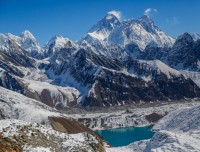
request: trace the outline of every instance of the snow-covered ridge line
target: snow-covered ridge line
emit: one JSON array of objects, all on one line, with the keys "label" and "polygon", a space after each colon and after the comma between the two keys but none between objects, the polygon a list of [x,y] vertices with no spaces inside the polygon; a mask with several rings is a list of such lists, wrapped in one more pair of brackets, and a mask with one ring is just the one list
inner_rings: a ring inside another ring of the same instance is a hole
[{"label": "snow-covered ridge line", "polygon": [[3,117],[3,119],[16,119],[34,123],[36,122],[39,123],[44,123],[48,126],[50,126],[48,118],[49,116],[62,117],[69,117],[66,115],[64,115],[60,113],[56,110],[36,100],[28,98],[16,92],[11,91],[4,88],[0,87],[0,105],[1,113]]},{"label": "snow-covered ridge line", "polygon": [[23,86],[24,90],[23,94],[29,97],[40,101],[54,108],[58,109],[62,109],[68,107],[70,107],[77,104],[77,100],[80,94],[79,91],[74,88],[70,87],[64,87],[53,85],[47,82],[43,82],[25,79],[26,78],[20,79],[21,78],[16,78]]},{"label": "snow-covered ridge line", "polygon": [[91,44],[95,44],[107,42],[112,44],[119,45],[123,47],[129,44],[134,44],[138,45],[141,50],[144,50],[147,45],[149,45],[161,47],[171,47],[173,44],[175,40],[172,38],[168,36],[156,26],[154,24],[153,20],[147,16],[145,15],[142,17],[138,19],[125,20],[121,22],[115,14],[112,14],[108,13],[105,17],[92,27],[84,37],[79,42],[79,44],[84,41],[86,41]]},{"label": "snow-covered ridge line", "polygon": [[144,65],[146,65],[147,70],[149,68],[151,70],[155,70],[164,74],[169,78],[172,78],[170,77],[174,76],[178,77],[182,75],[186,78],[188,77],[177,70],[174,69],[170,67],[161,61],[159,60],[148,61],[144,60],[138,60],[139,62],[140,63]]}]

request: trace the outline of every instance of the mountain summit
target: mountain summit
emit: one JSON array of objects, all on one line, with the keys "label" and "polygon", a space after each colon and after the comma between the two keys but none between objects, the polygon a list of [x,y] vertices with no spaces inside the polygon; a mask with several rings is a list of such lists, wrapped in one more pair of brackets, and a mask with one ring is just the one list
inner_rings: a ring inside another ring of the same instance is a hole
[{"label": "mountain summit", "polygon": [[121,45],[119,46],[124,47],[127,45],[132,44],[136,44],[142,50],[144,50],[147,45],[151,45],[161,47],[170,47],[174,44],[174,39],[168,36],[154,24],[154,21],[149,17],[145,15],[138,19],[132,19],[128,20],[120,21],[120,16],[119,12],[115,11],[110,11],[112,12],[108,12],[106,16],[95,24],[88,32],[85,37],[80,40],[79,42],[87,41],[88,43],[92,44],[105,43],[103,42],[110,43],[116,45]]},{"label": "mountain summit", "polygon": [[54,53],[58,51],[63,48],[75,47],[76,46],[74,42],[73,42],[67,38],[65,38],[62,36],[58,34],[56,35],[50,39],[44,47],[45,51],[47,56],[51,56]]},{"label": "mountain summit", "polygon": [[35,38],[30,31],[26,30],[25,31],[21,33],[20,37],[22,38],[26,38],[35,39]]},{"label": "mountain summit", "polygon": [[134,19],[123,21],[121,25],[114,29],[111,33],[108,38],[108,42],[112,43],[116,45],[127,46],[125,45],[130,44],[132,43],[137,44],[140,49],[143,50],[144,50],[147,45],[155,44],[160,47],[171,47],[175,40],[168,36],[156,26],[151,18],[145,15],[138,19]]},{"label": "mountain summit", "polygon": [[30,31],[26,30],[25,31],[21,33],[20,37],[21,39],[20,46],[24,49],[29,53],[31,54],[31,56],[40,58],[41,57],[41,53],[42,55],[44,52],[43,48],[40,45],[36,39]]},{"label": "mountain summit", "polygon": [[112,12],[108,12],[106,16],[95,24],[96,25],[92,26],[86,35],[83,39],[90,43],[92,43],[97,40],[102,41],[107,41],[107,39],[109,35],[112,31],[114,29],[118,26],[120,25],[119,16],[116,12],[117,11],[110,11]]}]

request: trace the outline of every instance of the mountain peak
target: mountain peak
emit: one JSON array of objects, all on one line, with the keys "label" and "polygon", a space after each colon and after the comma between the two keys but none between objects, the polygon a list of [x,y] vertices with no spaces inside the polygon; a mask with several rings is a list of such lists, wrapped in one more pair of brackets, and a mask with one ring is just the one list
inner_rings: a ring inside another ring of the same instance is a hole
[{"label": "mountain peak", "polygon": [[192,45],[194,41],[192,36],[188,33],[185,33],[179,36],[178,37],[175,42],[173,48],[179,48],[184,47],[188,45]]},{"label": "mountain peak", "polygon": [[108,12],[106,16],[106,19],[110,19],[114,17],[116,17],[119,21],[121,18],[121,12],[119,11],[114,10],[109,12]]},{"label": "mountain peak", "polygon": [[179,36],[178,37],[176,41],[178,42],[181,41],[188,42],[192,42],[193,41],[193,37],[188,33],[187,32]]},{"label": "mountain peak", "polygon": [[57,43],[67,43],[65,42],[70,40],[66,38],[65,38],[61,35],[60,34],[56,34],[56,35],[52,37],[48,43],[49,45],[54,44],[55,45]]},{"label": "mountain peak", "polygon": [[194,41],[196,41],[200,39],[200,33],[193,33],[192,36]]},{"label": "mountain peak", "polygon": [[44,51],[43,49],[40,45],[36,39],[32,34],[30,31],[26,30],[23,32],[22,32],[20,36],[21,38],[20,46],[24,49],[31,54],[32,57],[38,58],[42,58],[42,55]]},{"label": "mountain peak", "polygon": [[139,19],[147,20],[151,19],[150,16],[146,15],[144,15]]},{"label": "mountain peak", "polygon": [[46,51],[47,54],[52,55],[52,53],[59,51],[62,47],[63,48],[76,47],[76,44],[67,38],[64,37],[58,34],[54,36],[47,42],[47,43],[44,47]]},{"label": "mountain peak", "polygon": [[95,24],[96,25],[92,26],[84,38],[80,40],[80,44],[81,42],[81,41],[85,40],[90,43],[92,43],[98,41],[105,41],[108,37],[109,35],[112,31],[114,29],[121,24],[119,20],[121,16],[119,11],[112,11],[108,12],[106,16]]},{"label": "mountain peak", "polygon": [[154,22],[152,18],[146,15],[143,15],[142,17],[138,19],[140,22],[145,23],[149,25],[154,25]]},{"label": "mountain peak", "polygon": [[143,15],[141,18],[137,19],[126,20],[122,22],[121,21],[121,25],[114,29],[110,34],[108,38],[108,41],[113,44],[118,45],[125,46],[128,44],[134,43],[138,45],[138,47],[142,50],[144,50],[147,45],[162,47],[166,47],[170,46],[171,47],[173,43],[173,39],[172,38],[168,36],[155,25],[153,19],[146,15]]},{"label": "mountain peak", "polygon": [[28,38],[35,39],[35,38],[30,31],[26,30],[25,31],[21,33],[20,37],[24,38]]}]

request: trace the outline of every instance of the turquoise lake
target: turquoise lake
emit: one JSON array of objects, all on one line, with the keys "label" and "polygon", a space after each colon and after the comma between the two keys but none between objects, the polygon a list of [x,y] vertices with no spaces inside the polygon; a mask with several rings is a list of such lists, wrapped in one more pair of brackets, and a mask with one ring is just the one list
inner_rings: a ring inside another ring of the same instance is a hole
[{"label": "turquoise lake", "polygon": [[146,139],[149,139],[153,137],[154,133],[154,132],[150,130],[152,129],[153,125],[149,126],[141,127],[134,127],[120,128],[116,129],[102,130],[97,130],[96,132],[105,140],[110,144],[115,147],[121,146],[125,146],[133,142]]}]

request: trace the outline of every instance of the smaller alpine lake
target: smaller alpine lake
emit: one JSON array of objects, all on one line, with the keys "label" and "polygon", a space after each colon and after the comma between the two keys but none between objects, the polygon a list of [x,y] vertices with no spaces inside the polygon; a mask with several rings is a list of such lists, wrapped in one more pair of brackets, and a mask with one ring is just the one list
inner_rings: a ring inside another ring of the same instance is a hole
[{"label": "smaller alpine lake", "polygon": [[106,141],[110,144],[115,147],[121,146],[125,146],[133,142],[152,138],[154,134],[153,130],[152,132],[151,130],[153,126],[154,125],[149,125],[151,126],[139,127],[133,127],[121,128],[105,130],[97,130],[96,132]]}]

